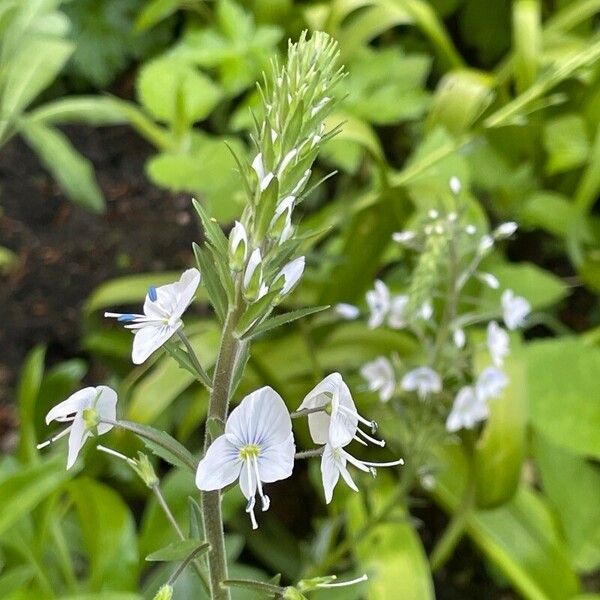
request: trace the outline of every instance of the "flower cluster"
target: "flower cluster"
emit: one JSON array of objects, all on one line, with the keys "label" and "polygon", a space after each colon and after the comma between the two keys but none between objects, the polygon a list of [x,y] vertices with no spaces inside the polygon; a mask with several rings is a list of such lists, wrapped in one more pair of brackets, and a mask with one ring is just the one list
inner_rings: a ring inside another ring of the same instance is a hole
[{"label": "flower cluster", "polygon": [[[377,279],[365,298],[367,325],[372,329],[384,326],[408,331],[424,344],[426,361],[409,369],[400,361],[380,356],[362,366],[360,372],[370,391],[378,393],[380,400],[388,403],[395,395],[414,394],[421,402],[432,396],[439,396],[442,403],[449,392],[455,398],[446,418],[446,429],[451,432],[473,427],[489,416],[489,401],[501,395],[508,382],[508,377],[502,369],[504,360],[509,353],[509,331],[524,326],[531,308],[529,302],[508,288],[501,294],[499,307],[459,314],[461,294],[468,281],[475,280],[496,291],[501,285],[494,275],[478,269],[497,241],[510,237],[517,229],[516,223],[503,223],[490,233],[479,233],[475,224],[462,222],[461,211],[447,212],[431,209],[417,221],[416,228],[392,234],[393,239],[405,249],[417,251],[419,255],[411,281],[404,293],[393,293],[383,280]],[[487,322],[487,349],[491,364],[476,375],[469,372],[466,327]],[[336,314],[344,320],[360,318],[361,308],[344,302],[335,307]],[[446,390],[444,382],[452,369],[451,381],[462,380],[466,382],[453,393],[451,384]],[[450,188],[455,196],[461,191],[460,181],[455,177],[450,180]],[[490,320],[491,315],[502,318],[506,330],[495,320]],[[455,347],[454,352],[447,353],[448,340]],[[455,364],[463,365],[456,373]]]}]

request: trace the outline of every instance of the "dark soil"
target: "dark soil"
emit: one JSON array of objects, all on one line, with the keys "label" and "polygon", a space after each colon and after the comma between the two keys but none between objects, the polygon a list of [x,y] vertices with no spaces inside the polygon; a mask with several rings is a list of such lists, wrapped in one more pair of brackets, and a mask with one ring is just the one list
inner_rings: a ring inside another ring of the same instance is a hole
[{"label": "dark soil", "polygon": [[0,280],[0,307],[2,318],[0,333],[0,404],[14,404],[14,386],[25,355],[36,343],[48,344],[48,363],[79,355],[81,307],[96,287],[112,278],[126,274],[182,268],[192,263],[191,244],[198,234],[189,196],[171,196],[151,185],[144,173],[144,164],[153,149],[126,127],[98,129],[78,126],[64,129],[76,148],[92,162],[107,203],[106,212],[101,215],[93,214],[67,200],[50,175],[42,168],[36,155],[21,140],[13,140],[0,152],[0,244],[14,251],[19,259],[17,268]]}]

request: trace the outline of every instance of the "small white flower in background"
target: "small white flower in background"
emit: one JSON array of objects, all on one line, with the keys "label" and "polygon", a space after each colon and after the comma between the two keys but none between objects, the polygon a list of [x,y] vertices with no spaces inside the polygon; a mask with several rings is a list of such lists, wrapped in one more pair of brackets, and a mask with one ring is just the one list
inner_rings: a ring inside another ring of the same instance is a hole
[{"label": "small white flower in background", "polygon": [[501,239],[507,238],[513,235],[517,231],[518,225],[514,222],[506,222],[498,226],[493,233],[494,237]]},{"label": "small white flower in background", "polygon": [[305,265],[305,257],[301,256],[287,263],[281,270],[276,277],[273,286],[279,279],[283,278],[283,286],[280,293],[282,295],[287,295],[298,283],[304,271]]},{"label": "small white flower in background", "polygon": [[231,231],[229,237],[229,251],[230,263],[233,269],[237,271],[242,269],[245,263],[247,257],[248,243],[248,239],[246,230],[243,224],[237,221]]},{"label": "small white flower in background", "polygon": [[486,402],[481,400],[471,386],[465,386],[459,390],[455,398],[451,411],[446,420],[446,429],[450,432],[455,432],[463,428],[472,429],[477,423],[486,419],[489,415],[489,409]]},{"label": "small white flower in background", "polygon": [[449,181],[449,186],[452,192],[456,195],[460,193],[462,186],[461,182],[459,178],[455,176],[452,176]]},{"label": "small white flower in background", "polygon": [[266,173],[263,163],[262,153],[258,153],[252,163],[252,167],[256,174],[258,179],[260,191],[264,191],[266,189],[273,178],[273,172]]},{"label": "small white flower in background", "polygon": [[442,388],[442,382],[438,373],[430,367],[419,367],[406,373],[402,379],[401,386],[405,391],[416,392],[420,399],[423,399],[430,394],[440,392]]},{"label": "small white flower in background", "polygon": [[407,323],[406,314],[406,307],[408,303],[408,295],[396,295],[391,299],[388,320],[388,325],[395,329],[400,329],[406,327]]},{"label": "small white flower in background", "polygon": [[437,210],[433,209],[429,209],[427,214],[430,219],[436,219],[439,217],[439,213]]},{"label": "small white flower in background", "polygon": [[292,474],[294,463],[295,447],[290,416],[282,397],[269,387],[263,387],[246,396],[238,406],[230,413],[225,426],[225,433],[213,441],[198,466],[196,476],[196,485],[200,490],[207,491],[221,489],[238,479],[242,492],[248,501],[246,511],[250,516],[254,530],[258,527],[254,513],[255,499],[257,492],[262,502],[262,511],[268,510],[270,503],[269,497],[264,493],[262,484],[278,481],[288,477]]},{"label": "small white flower in background", "polygon": [[457,348],[462,349],[465,345],[466,341],[466,337],[463,329],[459,328],[453,331],[453,339],[454,343]]},{"label": "small white flower in background", "polygon": [[476,272],[476,277],[481,281],[488,287],[491,289],[498,289],[500,285],[499,281],[495,276],[490,273],[484,272]]},{"label": "small white flower in background", "polygon": [[392,234],[392,239],[396,242],[402,244],[407,243],[411,241],[416,237],[416,233],[413,231],[403,231],[401,232],[396,232]]},{"label": "small white flower in background", "polygon": [[499,367],[503,365],[504,359],[509,353],[509,345],[510,339],[508,333],[494,321],[493,321],[488,324],[487,331],[487,344],[490,355],[495,366]]},{"label": "small white flower in background", "polygon": [[357,319],[360,315],[360,309],[352,304],[344,303],[339,303],[335,305],[334,310],[337,315],[346,320],[353,320]]},{"label": "small white flower in background", "polygon": [[431,303],[432,302],[427,301],[425,302],[424,302],[420,309],[418,313],[418,316],[423,320],[430,320],[433,315],[433,307]]},{"label": "small white flower in background", "polygon": [[94,435],[101,435],[111,430],[114,425],[101,422],[103,420],[115,421],[116,417],[117,394],[114,390],[106,386],[88,387],[78,391],[50,410],[46,416],[46,425],[55,420],[62,423],[71,423],[68,427],[48,441],[38,445],[38,449],[46,447],[69,433],[68,448],[67,470],[73,466],[81,449],[88,438]]},{"label": "small white flower in background", "polygon": [[386,402],[393,396],[396,385],[395,373],[392,365],[386,357],[381,356],[370,362],[365,364],[360,370],[361,376],[367,381],[369,390],[378,392],[381,401]]},{"label": "small white flower in background", "polygon": [[478,397],[481,401],[487,401],[488,399],[495,398],[501,395],[508,382],[508,378],[503,371],[495,367],[488,367],[481,372],[477,379],[475,386],[475,390]]},{"label": "small white flower in background", "polygon": [[476,232],[477,231],[475,226],[471,224],[470,224],[465,227],[465,232],[469,235],[474,235]]},{"label": "small white flower in background", "polygon": [[367,292],[366,295],[366,299],[370,312],[368,323],[369,328],[373,329],[383,324],[390,309],[391,301],[390,292],[386,284],[380,280],[375,280],[374,289]]},{"label": "small white flower in background", "polygon": [[316,444],[330,444],[334,447],[344,447],[354,439],[365,445],[370,442],[384,447],[385,442],[372,438],[358,427],[359,422],[364,424],[371,428],[373,434],[377,428],[375,422],[367,420],[358,413],[349,389],[339,373],[332,373],[326,377],[306,395],[298,410],[323,408],[323,410],[308,414],[309,431],[313,440]]},{"label": "small white flower in background", "polygon": [[157,287],[151,287],[146,296],[143,308],[144,314],[128,314],[105,312],[104,316],[115,318],[120,322],[124,323],[126,328],[132,330],[135,334],[133,342],[132,355],[133,364],[141,364],[154,352],[170,339],[183,324],[181,317],[192,301],[201,279],[200,273],[195,267],[185,271],[177,282]]},{"label": "small white flower in background", "polygon": [[501,302],[504,321],[509,330],[513,330],[519,328],[525,323],[525,319],[532,309],[529,303],[524,297],[516,296],[512,290],[509,289],[504,291],[501,297]]},{"label": "small white flower in background", "polygon": [[334,489],[338,482],[341,475],[348,486],[355,491],[359,491],[346,466],[348,462],[364,472],[368,472],[375,476],[376,474],[376,467],[382,467],[395,466],[404,464],[403,458],[395,461],[380,463],[362,461],[352,456],[342,447],[336,447],[326,443],[321,461],[321,471],[326,503],[330,503],[332,499]]}]

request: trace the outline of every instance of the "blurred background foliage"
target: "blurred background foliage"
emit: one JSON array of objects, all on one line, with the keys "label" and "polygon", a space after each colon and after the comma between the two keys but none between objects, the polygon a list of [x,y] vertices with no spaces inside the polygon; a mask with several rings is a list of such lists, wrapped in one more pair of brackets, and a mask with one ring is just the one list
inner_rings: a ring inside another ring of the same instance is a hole
[{"label": "blurred background foliage", "polygon": [[[357,495],[339,490],[328,510],[322,503],[317,464],[302,465],[294,480],[274,487],[273,494],[282,498],[259,531],[250,536],[237,491],[224,495],[229,555],[235,576],[263,579],[277,571],[287,583],[305,575],[352,569],[373,574],[371,585],[327,593],[333,599],[517,598],[559,600],[600,598],[600,335],[597,292],[600,288],[600,224],[597,207],[600,184],[600,46],[597,0],[336,0],[325,3],[284,0],[71,0],[0,0],[0,145],[22,136],[71,201],[100,214],[106,205],[91,162],[74,148],[63,126],[128,126],[153,146],[144,170],[151,183],[173,194],[195,195],[225,228],[240,213],[243,193],[229,146],[241,157],[252,154],[248,138],[261,73],[303,29],[324,30],[337,37],[348,74],[340,90],[342,101],[327,126],[344,123],[341,134],[327,145],[313,174],[314,181],[338,171],[303,203],[301,229],[320,232],[303,242],[310,269],[288,306],[361,302],[376,277],[384,277],[395,292],[407,288],[410,265],[390,237],[426,210],[450,202],[449,178],[460,177],[462,198],[479,229],[512,219],[522,226],[517,238],[487,259],[486,269],[532,304],[535,314],[524,340],[514,339],[510,362],[511,386],[482,431],[476,446],[477,508],[465,517],[469,543],[458,546],[459,557],[433,578],[426,554],[445,521],[431,503],[450,515],[458,509],[465,480],[465,458],[459,446],[434,446],[420,464],[437,483],[417,486],[406,502],[397,502],[381,523],[373,518],[398,485],[394,477],[382,477]],[[88,297],[81,314],[81,351],[71,359],[45,367],[43,346],[30,351],[16,395],[21,435],[0,464],[0,591],[9,599],[131,600],[150,597],[174,568],[169,562],[146,557],[177,539],[151,495],[127,468],[88,448],[84,470],[66,473],[61,450],[40,456],[34,445],[47,436],[42,420],[49,407],[87,380],[88,367],[119,389],[123,417],[168,430],[198,454],[207,399],[204,390],[165,355],[131,371],[128,333],[102,323],[103,309],[140,304],[148,287],[175,279],[174,272],[129,275],[105,282]],[[260,385],[273,385],[293,408],[322,375],[338,369],[363,391],[357,369],[368,360],[395,352],[403,360],[419,354],[418,343],[407,334],[318,315],[257,342],[239,396]],[[188,496],[198,496],[189,474],[158,461],[164,491],[184,529],[188,529]],[[360,391],[357,401],[376,415],[393,452],[406,451],[401,414],[379,404],[373,395]],[[199,310],[189,326],[193,346],[207,368],[214,362],[219,331],[208,310]],[[194,572],[185,572],[175,588],[178,599],[203,597]],[[109,444],[130,455],[141,447],[131,436],[115,430]],[[354,543],[352,564],[334,558],[342,537]],[[10,248],[0,250],[0,269],[8,274],[18,260]],[[472,293],[492,300],[493,291],[479,288]],[[308,432],[297,435],[299,446],[309,447]],[[235,598],[253,597],[237,590]]]}]

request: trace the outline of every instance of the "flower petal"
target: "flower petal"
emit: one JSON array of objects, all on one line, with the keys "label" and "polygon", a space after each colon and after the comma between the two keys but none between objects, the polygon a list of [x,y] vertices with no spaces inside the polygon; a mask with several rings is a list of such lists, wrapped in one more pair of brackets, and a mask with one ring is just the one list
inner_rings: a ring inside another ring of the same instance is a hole
[{"label": "flower petal", "polygon": [[86,430],[84,421],[81,412],[78,412],[75,417],[71,426],[68,442],[68,449],[67,470],[71,468],[75,462],[82,447],[90,434]]},{"label": "flower petal", "polygon": [[81,412],[85,408],[90,406],[96,396],[96,388],[92,387],[86,387],[74,393],[65,400],[54,407],[46,414],[46,424],[48,424],[52,421],[57,419],[61,420],[70,415]]},{"label": "flower petal", "polygon": [[199,463],[196,474],[196,486],[201,490],[208,491],[220,489],[232,483],[239,477],[243,464],[239,454],[239,450],[232,444],[228,440],[225,435],[217,437],[209,447],[205,455]]},{"label": "flower petal", "polygon": [[165,324],[161,325],[148,324],[136,330],[134,336],[132,351],[132,360],[134,364],[141,364],[147,360],[149,356],[159,348],[176,332],[178,327],[172,327]]},{"label": "flower petal", "polygon": [[294,438],[291,432],[286,440],[278,444],[270,446],[262,450],[258,458],[258,468],[261,481],[268,483],[288,478],[292,474],[294,465],[295,447]]},{"label": "flower petal", "polygon": [[325,447],[321,460],[321,473],[326,503],[328,504],[332,501],[333,491],[339,480],[340,472],[336,463],[331,446],[328,443]]},{"label": "flower petal", "polygon": [[[114,390],[107,386],[99,386],[95,388],[97,396],[96,405],[96,409],[100,418],[114,421],[116,418],[116,407],[118,399],[117,394]],[[100,423],[97,428],[99,436],[111,430],[113,425],[105,423]]]}]

